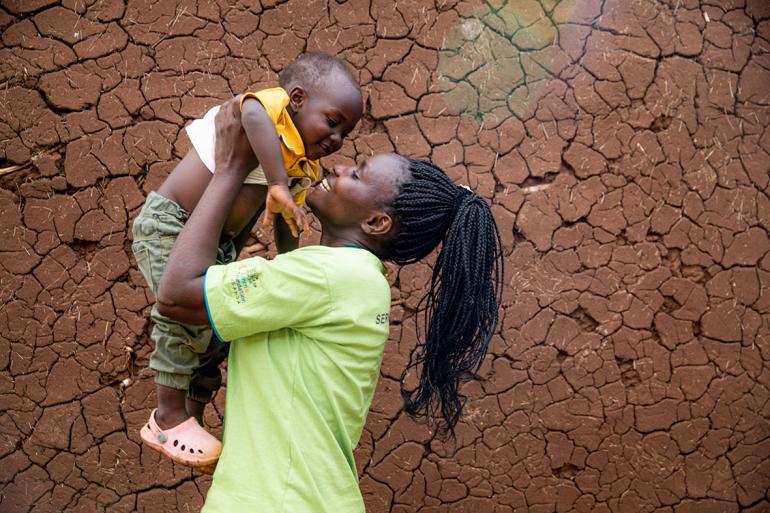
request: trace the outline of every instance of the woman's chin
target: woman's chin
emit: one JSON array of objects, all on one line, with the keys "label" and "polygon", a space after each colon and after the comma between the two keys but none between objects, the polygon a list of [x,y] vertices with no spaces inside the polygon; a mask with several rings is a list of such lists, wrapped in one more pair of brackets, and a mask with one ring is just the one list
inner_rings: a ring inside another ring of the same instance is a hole
[{"label": "woman's chin", "polygon": [[305,201],[306,206],[311,212],[316,213],[316,199],[326,191],[321,190],[317,187],[312,187],[308,192]]}]

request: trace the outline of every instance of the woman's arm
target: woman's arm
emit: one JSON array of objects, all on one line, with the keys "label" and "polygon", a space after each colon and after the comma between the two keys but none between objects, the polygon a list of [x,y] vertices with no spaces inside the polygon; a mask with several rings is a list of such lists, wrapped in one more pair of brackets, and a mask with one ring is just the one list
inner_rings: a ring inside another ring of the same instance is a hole
[{"label": "woman's arm", "polygon": [[157,305],[160,314],[182,322],[200,325],[210,324],[205,305],[203,283],[207,268],[215,263],[219,240],[228,212],[240,189],[246,174],[257,164],[240,121],[240,113],[237,100],[230,100],[223,105],[216,117],[215,173],[175,243],[171,253],[158,290]]}]

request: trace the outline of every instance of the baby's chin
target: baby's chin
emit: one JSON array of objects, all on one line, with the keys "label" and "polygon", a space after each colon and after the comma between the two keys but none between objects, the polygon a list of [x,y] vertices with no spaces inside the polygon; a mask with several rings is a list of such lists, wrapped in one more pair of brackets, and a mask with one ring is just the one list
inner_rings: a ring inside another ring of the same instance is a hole
[{"label": "baby's chin", "polygon": [[322,150],[318,149],[318,150],[309,149],[306,153],[306,157],[311,160],[317,160],[325,156],[325,154]]}]

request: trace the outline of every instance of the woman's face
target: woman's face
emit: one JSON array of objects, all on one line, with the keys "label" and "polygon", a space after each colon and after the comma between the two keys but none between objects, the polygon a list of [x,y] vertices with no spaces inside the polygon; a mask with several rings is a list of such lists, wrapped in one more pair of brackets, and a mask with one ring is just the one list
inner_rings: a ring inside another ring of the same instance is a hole
[{"label": "woman's face", "polygon": [[307,195],[307,203],[322,225],[333,225],[340,228],[346,228],[359,226],[374,213],[383,211],[394,199],[408,172],[404,159],[394,154],[380,154],[372,157],[354,166],[338,165]]}]

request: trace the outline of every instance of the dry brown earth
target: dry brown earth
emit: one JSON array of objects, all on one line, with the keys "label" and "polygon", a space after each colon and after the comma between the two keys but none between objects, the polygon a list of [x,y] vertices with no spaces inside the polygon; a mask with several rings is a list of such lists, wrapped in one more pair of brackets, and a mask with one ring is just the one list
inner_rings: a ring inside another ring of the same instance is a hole
[{"label": "dry brown earth", "polygon": [[[210,481],[141,448],[137,431],[154,401],[147,365],[150,297],[130,255],[129,227],[147,192],[155,188],[189,146],[180,129],[209,107],[247,88],[273,84],[278,70],[304,49],[324,49],[344,56],[355,69],[368,96],[368,115],[332,163],[387,150],[431,159],[493,203],[508,255],[503,319],[480,380],[468,386],[468,416],[459,428],[456,455],[401,413],[396,379],[414,343],[413,307],[426,285],[426,263],[391,272],[396,304],[380,385],[357,456],[369,512],[754,513],[770,511],[770,2],[762,0],[498,0],[488,2],[352,0],[226,1],[2,0],[0,10],[0,302],[0,510],[10,513],[198,511]],[[223,404],[221,393],[207,419],[219,427]],[[247,253],[261,253],[265,247],[256,240]]]}]

